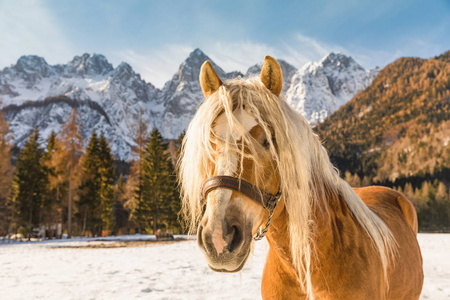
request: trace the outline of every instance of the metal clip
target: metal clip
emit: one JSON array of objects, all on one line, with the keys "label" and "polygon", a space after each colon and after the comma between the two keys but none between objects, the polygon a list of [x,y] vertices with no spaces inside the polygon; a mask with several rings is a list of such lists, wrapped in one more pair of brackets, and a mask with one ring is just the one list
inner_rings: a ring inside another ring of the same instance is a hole
[{"label": "metal clip", "polygon": [[281,198],[281,194],[280,192],[276,195],[278,196],[274,202],[273,206],[269,207],[271,208],[267,208],[269,211],[269,215],[268,220],[263,229],[262,226],[253,238],[256,241],[263,239],[268,230],[271,223],[271,220],[273,216],[274,212],[275,209],[277,205]]}]

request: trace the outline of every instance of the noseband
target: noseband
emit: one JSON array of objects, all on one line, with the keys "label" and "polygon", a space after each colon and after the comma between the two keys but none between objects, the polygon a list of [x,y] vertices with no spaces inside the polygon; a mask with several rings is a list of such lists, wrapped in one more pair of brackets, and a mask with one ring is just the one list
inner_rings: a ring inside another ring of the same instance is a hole
[{"label": "noseband", "polygon": [[254,238],[254,240],[261,240],[265,235],[270,225],[273,214],[276,207],[281,197],[281,190],[275,195],[266,192],[246,181],[235,177],[227,176],[215,176],[210,178],[205,181],[202,188],[201,195],[202,202],[206,200],[207,194],[212,190],[218,188],[225,188],[233,190],[238,192],[242,194],[256,202],[262,206],[269,211],[269,217],[267,222],[264,227],[265,228],[260,228],[258,232]]}]

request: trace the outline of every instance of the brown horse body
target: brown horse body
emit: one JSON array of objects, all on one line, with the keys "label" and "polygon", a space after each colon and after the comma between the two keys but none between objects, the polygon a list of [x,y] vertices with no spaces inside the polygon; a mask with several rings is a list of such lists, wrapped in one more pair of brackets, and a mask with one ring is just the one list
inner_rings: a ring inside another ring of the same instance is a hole
[{"label": "brown horse body", "polygon": [[[266,299],[419,299],[423,282],[422,259],[417,240],[417,217],[413,206],[402,194],[383,187],[351,188],[340,176],[329,160],[328,154],[304,118],[292,109],[279,95],[282,88],[282,73],[279,64],[272,57],[266,57],[259,79],[237,80],[222,83],[208,61],[203,65],[200,75],[201,87],[207,99],[199,108],[186,133],[179,169],[185,219],[197,233],[198,243],[211,269],[218,272],[237,272],[242,269],[249,255],[253,238],[261,238],[268,226],[267,238],[270,245],[262,281],[262,297]],[[270,198],[280,202],[277,207],[256,200],[251,191],[245,192],[240,183],[245,182],[255,194],[282,195]],[[207,182],[214,183],[213,188],[204,188]]]},{"label": "brown horse body", "polygon": [[[388,272],[388,288],[384,278],[378,253],[374,248],[369,238],[360,225],[356,222],[344,201],[340,199],[327,199],[329,215],[318,209],[315,212],[315,232],[312,243],[316,246],[311,265],[311,277],[315,299],[418,299],[421,293],[423,281],[422,260],[420,249],[416,239],[417,229],[417,219],[415,210],[411,203],[402,195],[394,190],[382,187],[367,187],[354,189],[358,196],[386,223],[393,234],[398,246],[395,256],[395,263],[389,265]],[[282,200],[275,213],[272,224],[267,235],[270,246],[263,275],[262,286],[262,293],[263,299],[308,299],[298,284],[298,275],[292,265],[292,259],[290,255],[290,244],[287,225],[289,217]]]}]

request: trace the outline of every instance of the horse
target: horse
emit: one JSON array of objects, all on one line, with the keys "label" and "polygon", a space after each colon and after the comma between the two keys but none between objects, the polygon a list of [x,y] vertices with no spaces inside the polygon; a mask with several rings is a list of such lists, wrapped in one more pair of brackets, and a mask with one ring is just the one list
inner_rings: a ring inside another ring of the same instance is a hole
[{"label": "horse", "polygon": [[282,71],[277,61],[266,55],[259,78],[238,78],[222,82],[208,60],[202,66],[199,77],[205,100],[199,107],[185,134],[178,166],[183,216],[192,233],[197,232],[197,242],[210,268],[217,272],[237,272],[242,269],[256,240],[266,236],[269,246],[261,283],[261,297],[266,299],[418,299],[423,285],[423,272],[421,252],[417,240],[418,225],[416,212],[410,201],[402,194],[386,187],[376,186],[352,189],[340,176],[339,172],[331,163],[327,152],[307,121],[287,104],[280,95],[282,88]]}]

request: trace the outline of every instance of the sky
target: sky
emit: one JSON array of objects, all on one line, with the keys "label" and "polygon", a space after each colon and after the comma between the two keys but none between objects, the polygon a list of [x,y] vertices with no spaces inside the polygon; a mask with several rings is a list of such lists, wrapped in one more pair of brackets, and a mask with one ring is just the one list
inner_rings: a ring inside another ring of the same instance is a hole
[{"label": "sky", "polygon": [[350,55],[365,68],[383,67],[401,56],[433,57],[450,49],[450,0],[379,0],[375,1],[357,0],[274,1],[262,0],[197,1],[193,0],[122,0],[72,0],[63,1],[57,0],[0,0],[0,69],[15,64],[20,56],[33,54],[44,57],[49,64],[67,63],[76,55],[87,53],[102,53],[115,67],[124,60],[147,81],[160,87],[175,74],[179,66],[195,48],[199,48],[227,72],[237,70],[244,73],[251,66],[262,61],[266,54],[284,60],[298,68],[311,61],[317,61],[332,51]]}]

